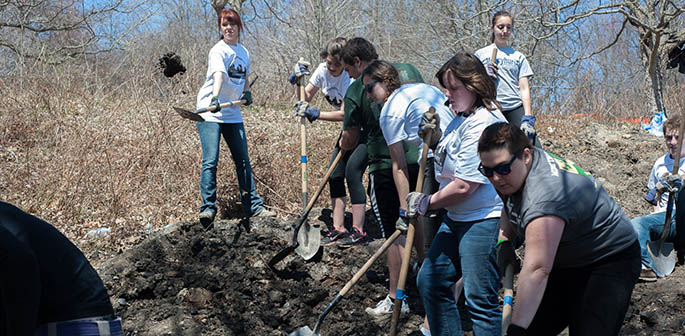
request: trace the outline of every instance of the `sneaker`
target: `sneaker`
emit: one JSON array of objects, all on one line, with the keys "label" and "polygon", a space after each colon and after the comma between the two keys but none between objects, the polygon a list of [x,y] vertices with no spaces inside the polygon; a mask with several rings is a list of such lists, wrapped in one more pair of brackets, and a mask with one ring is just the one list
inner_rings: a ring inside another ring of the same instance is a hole
[{"label": "sneaker", "polygon": [[214,220],[216,214],[213,210],[208,209],[203,211],[199,214],[199,219],[201,224],[206,228],[210,227],[212,223]]},{"label": "sneaker", "polygon": [[427,336],[431,336],[431,332],[423,326],[421,326],[419,332],[422,334],[420,335]]},{"label": "sneaker", "polygon": [[353,227],[351,233],[349,234],[344,238],[340,240],[339,245],[341,247],[347,248],[356,245],[362,245],[366,243],[366,233],[363,233],[359,231],[356,227]]},{"label": "sneaker", "polygon": [[652,282],[657,281],[657,276],[655,272],[650,268],[643,268],[640,273],[639,280],[646,282]]},{"label": "sneaker", "polygon": [[[388,296],[387,296],[377,304],[375,308],[366,308],[367,313],[373,316],[379,316],[387,314],[392,314],[394,306],[394,299],[392,299]],[[402,301],[401,313],[405,314],[409,312],[409,307],[405,300]]]},{"label": "sneaker", "polygon": [[339,243],[340,242],[346,237],[350,234],[346,231],[343,231],[343,232],[335,230],[331,230],[327,235],[322,238],[321,243],[322,246],[327,246]]},{"label": "sneaker", "polygon": [[261,211],[251,217],[276,217],[276,213],[265,208],[264,207]]}]

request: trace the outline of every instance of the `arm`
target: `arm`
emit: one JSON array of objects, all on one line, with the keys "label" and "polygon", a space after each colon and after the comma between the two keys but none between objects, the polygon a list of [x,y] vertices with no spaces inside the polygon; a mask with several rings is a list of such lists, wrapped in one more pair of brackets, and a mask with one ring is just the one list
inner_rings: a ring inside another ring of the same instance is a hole
[{"label": "arm", "polygon": [[407,196],[409,192],[409,177],[403,143],[404,142],[400,141],[388,146],[392,163],[392,172],[395,185],[397,189],[400,202],[400,208],[405,210],[408,208],[407,201]]},{"label": "arm", "polygon": [[339,110],[335,111],[321,111],[318,119],[328,121],[343,121],[344,119],[344,100]]},{"label": "arm", "polygon": [[357,144],[360,137],[360,128],[352,128],[350,129],[342,131],[341,138],[339,144],[342,150],[352,150]]},{"label": "arm", "polygon": [[[218,96],[223,83],[223,79],[224,73],[219,71],[213,73],[212,78],[213,76],[213,83],[212,96],[214,97]],[[245,85],[250,85],[248,84],[247,84],[247,80]]]},{"label": "arm", "polygon": [[521,97],[524,110],[524,115],[528,116],[532,116],[532,100],[530,95],[529,78],[531,77],[523,77],[519,79],[519,89]]},{"label": "arm", "polygon": [[[318,88],[310,83],[308,83],[305,87],[305,96],[304,100],[309,103],[313,98],[313,96],[317,93],[318,89]],[[298,93],[298,98],[299,96],[299,91]]]},{"label": "arm", "polygon": [[462,201],[469,197],[481,185],[478,183],[466,181],[455,177],[449,184],[432,195],[428,206],[428,210],[437,210]]},{"label": "arm", "polygon": [[500,220],[500,230],[498,240],[503,240],[512,241],[516,234],[510,222],[507,214],[504,208],[501,213]]},{"label": "arm", "polygon": [[526,244],[522,270],[519,275],[517,292],[515,298],[515,305],[511,323],[527,329],[534,317],[541,302],[554,261],[565,224],[561,218],[554,216],[544,216],[533,219],[527,226],[525,233]]}]

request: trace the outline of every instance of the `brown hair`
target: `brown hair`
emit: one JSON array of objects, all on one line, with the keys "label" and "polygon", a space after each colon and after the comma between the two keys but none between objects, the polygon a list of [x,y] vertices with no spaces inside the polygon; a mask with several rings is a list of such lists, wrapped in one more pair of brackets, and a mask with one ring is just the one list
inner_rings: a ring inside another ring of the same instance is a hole
[{"label": "brown hair", "polygon": [[231,9],[223,8],[218,14],[218,20],[217,20],[219,28],[221,27],[221,24],[224,18],[226,18],[230,24],[238,26],[239,32],[242,32],[243,26],[242,28],[242,23],[241,19],[239,15],[235,10]]},{"label": "brown hair", "polygon": [[363,38],[357,37],[348,41],[342,49],[340,55],[340,60],[349,65],[354,65],[354,57],[358,57],[362,61],[370,62],[375,60],[379,57],[373,45],[368,41]]},{"label": "brown hair", "polygon": [[681,123],[681,119],[679,114],[673,114],[672,116],[665,121],[664,120],[663,126],[663,130],[662,130],[664,134],[669,130],[679,130]]},{"label": "brown hair", "polygon": [[486,127],[482,133],[478,143],[478,152],[480,153],[507,148],[510,153],[519,156],[525,148],[532,148],[532,145],[529,139],[522,130],[514,125],[504,122],[498,122]]},{"label": "brown hair", "polygon": [[[512,22],[512,28],[514,24],[514,20],[513,16],[507,11],[505,10],[501,10],[496,12],[493,16],[491,24],[491,28],[493,28],[494,27],[496,22],[499,17],[507,17],[511,18]],[[491,33],[490,39],[492,43],[493,41],[494,43],[494,33]]]},{"label": "brown hair", "polygon": [[476,96],[476,100],[470,112],[475,111],[478,107],[483,107],[489,110],[493,110],[497,108],[501,111],[502,107],[496,100],[496,87],[494,82],[488,75],[484,66],[478,58],[471,54],[466,52],[459,52],[444,64],[435,75],[443,88],[447,88],[443,80],[444,75],[449,71],[460,81],[464,84],[465,88]]},{"label": "brown hair", "polygon": [[324,48],[320,52],[319,56],[323,59],[330,55],[336,59],[340,60],[340,54],[347,41],[345,37],[340,37],[329,40]]},{"label": "brown hair", "polygon": [[369,64],[363,72],[362,75],[362,79],[367,76],[372,80],[374,80],[385,83],[390,94],[395,90],[401,86],[401,83],[398,71],[392,64],[386,61],[381,60],[377,60]]}]

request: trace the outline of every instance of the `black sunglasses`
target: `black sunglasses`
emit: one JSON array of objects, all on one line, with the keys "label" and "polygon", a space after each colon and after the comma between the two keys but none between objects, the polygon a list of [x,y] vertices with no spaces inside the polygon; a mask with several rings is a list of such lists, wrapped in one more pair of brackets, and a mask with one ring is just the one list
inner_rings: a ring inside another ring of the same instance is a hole
[{"label": "black sunglasses", "polygon": [[495,172],[501,175],[507,175],[511,173],[511,166],[515,160],[519,156],[515,154],[507,163],[503,163],[498,165],[494,167],[486,167],[481,163],[478,168],[479,172],[488,178],[493,176]]},{"label": "black sunglasses", "polygon": [[373,80],[371,81],[365,85],[365,90],[367,94],[371,94],[371,90],[372,92],[374,85],[380,81],[377,80]]}]

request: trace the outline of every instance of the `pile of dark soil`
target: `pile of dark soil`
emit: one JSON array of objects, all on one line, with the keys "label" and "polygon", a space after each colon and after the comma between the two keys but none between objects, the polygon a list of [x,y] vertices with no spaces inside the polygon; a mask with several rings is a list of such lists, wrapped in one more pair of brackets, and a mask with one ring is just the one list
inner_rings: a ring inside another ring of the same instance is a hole
[{"label": "pile of dark soil", "polygon": [[[181,222],[153,234],[141,244],[101,264],[98,268],[112,296],[117,313],[123,318],[126,335],[286,335],[306,325],[313,328],[318,316],[343,286],[381,244],[382,240],[375,240],[368,245],[344,249],[328,247],[308,263],[294,253],[276,266],[280,271],[273,272],[265,265],[268,259],[287,245],[293,220],[260,219],[251,221],[234,219],[216,221],[214,229],[206,230],[198,223]],[[599,123],[593,120],[566,118],[540,118],[538,129],[546,149],[573,161],[597,177],[630,217],[649,213],[649,206],[642,200],[648,175],[654,160],[665,152],[663,140],[647,134],[636,125]],[[655,283],[637,284],[623,329],[622,335],[680,335],[685,329],[685,307],[681,304],[685,298],[685,267],[679,266],[672,275]],[[378,320],[369,317],[363,309],[373,306],[387,294],[387,271],[382,257],[325,319],[322,335],[385,335],[389,329],[389,318]],[[413,274],[407,282],[411,313],[402,318],[400,335],[416,335],[424,313],[418,298]],[[312,211],[309,220],[329,222],[328,212]]]}]

